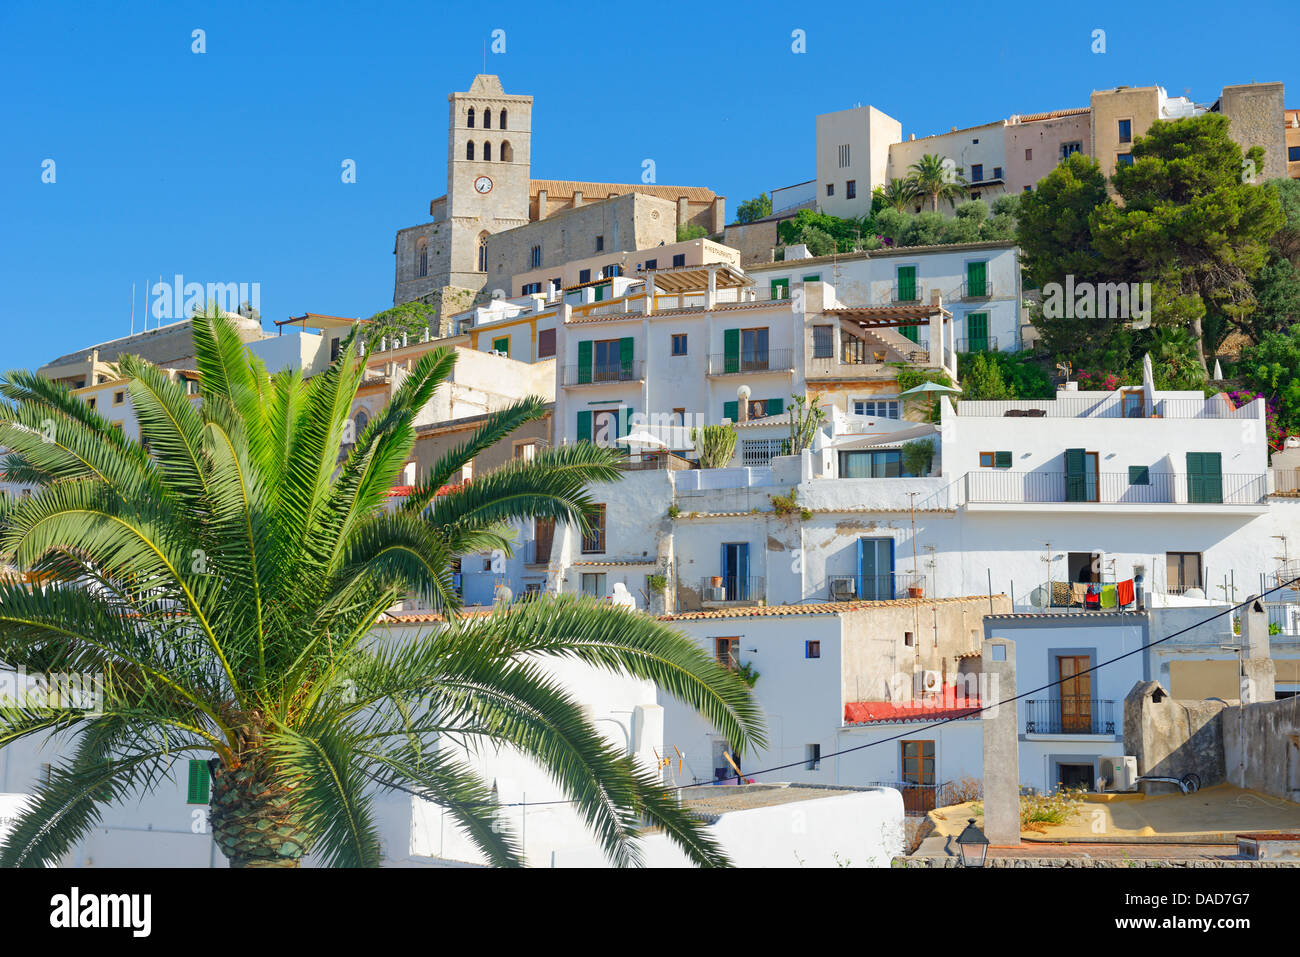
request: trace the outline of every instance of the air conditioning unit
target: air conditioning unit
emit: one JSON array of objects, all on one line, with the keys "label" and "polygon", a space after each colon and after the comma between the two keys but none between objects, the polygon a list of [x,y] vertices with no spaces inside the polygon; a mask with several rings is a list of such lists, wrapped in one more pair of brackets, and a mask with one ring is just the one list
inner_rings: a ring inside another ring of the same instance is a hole
[{"label": "air conditioning unit", "polygon": [[1110,791],[1130,791],[1136,788],[1138,775],[1137,768],[1137,760],[1135,756],[1101,756],[1099,760],[1100,777],[1104,779],[1104,789]]},{"label": "air conditioning unit", "polygon": [[853,578],[837,578],[831,580],[831,592],[833,597],[840,598],[852,598],[856,596],[856,580]]}]

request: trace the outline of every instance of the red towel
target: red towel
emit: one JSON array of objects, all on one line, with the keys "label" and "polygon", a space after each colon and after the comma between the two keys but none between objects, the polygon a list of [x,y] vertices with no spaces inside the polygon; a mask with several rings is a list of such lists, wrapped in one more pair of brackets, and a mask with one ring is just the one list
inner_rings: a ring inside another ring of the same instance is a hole
[{"label": "red towel", "polygon": [[1122,608],[1135,601],[1135,594],[1134,581],[1130,579],[1117,582],[1117,599],[1118,607]]}]

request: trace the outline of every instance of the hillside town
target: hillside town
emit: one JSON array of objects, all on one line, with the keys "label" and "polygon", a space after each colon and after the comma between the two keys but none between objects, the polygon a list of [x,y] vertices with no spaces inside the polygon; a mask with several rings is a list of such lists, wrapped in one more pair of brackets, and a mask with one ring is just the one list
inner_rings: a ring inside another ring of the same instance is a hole
[{"label": "hillside town", "polygon": [[262,318],[256,287],[167,276],[151,288],[145,328],[99,342],[62,341],[38,368],[6,371],[0,395],[0,865],[80,868],[305,866],[752,867],[1300,866],[1300,118],[1282,84],[1229,76],[1211,103],[1148,86],[1088,90],[1058,108],[922,136],[872,104],[801,118],[809,178],[732,204],[710,185],[535,179],[529,77],[482,73],[446,97],[447,176],[393,225],[392,289],[375,289],[376,313],[348,318],[330,301],[303,300],[292,315]]}]

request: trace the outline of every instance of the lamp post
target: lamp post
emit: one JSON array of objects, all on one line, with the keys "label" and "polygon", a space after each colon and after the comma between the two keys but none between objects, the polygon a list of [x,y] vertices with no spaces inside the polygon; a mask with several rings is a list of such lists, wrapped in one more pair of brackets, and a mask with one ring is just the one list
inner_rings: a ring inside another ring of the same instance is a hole
[{"label": "lamp post", "polygon": [[956,839],[963,868],[984,868],[988,848],[990,843],[982,831],[975,826],[976,819],[970,818],[967,826]]}]

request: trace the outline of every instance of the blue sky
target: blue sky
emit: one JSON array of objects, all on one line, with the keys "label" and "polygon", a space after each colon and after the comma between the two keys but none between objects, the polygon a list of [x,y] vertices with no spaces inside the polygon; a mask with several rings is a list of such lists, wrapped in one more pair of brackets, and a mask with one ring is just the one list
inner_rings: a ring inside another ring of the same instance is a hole
[{"label": "blue sky", "polygon": [[[623,3],[583,9],[557,3],[484,4],[250,3],[66,4],[4,0],[0,10],[0,257],[6,294],[1,314],[0,369],[35,366],[61,353],[129,332],[134,282],[139,330],[148,284],[181,272],[188,280],[260,282],[263,324],[307,311],[365,317],[392,303],[394,231],[427,219],[428,200],[445,191],[447,93],[468,88],[493,29],[505,30],[506,53],[487,53],[487,72],[500,75],[507,90],[534,95],[533,176],[638,182],[644,158],[655,159],[658,183],[708,186],[728,197],[728,210],[758,192],[812,177],[815,114],[869,103],[902,120],[904,134],[923,135],[1027,112],[1086,106],[1091,89],[1152,84],[1210,103],[1224,84],[1281,80],[1291,106],[1300,106],[1300,62],[1294,54],[1295,3],[1257,3],[1230,9],[1211,3],[926,5]],[[345,158],[357,163],[357,183],[340,182]],[[1094,29],[1106,30],[1106,53],[1090,52]],[[205,30],[207,53],[191,53],[194,29]],[[791,33],[805,30],[807,53],[793,54]],[[40,181],[45,159],[55,160],[55,183]]]}]

